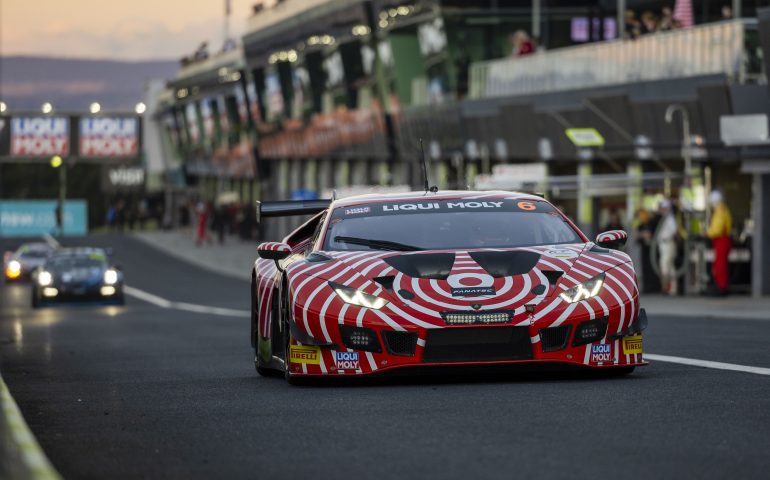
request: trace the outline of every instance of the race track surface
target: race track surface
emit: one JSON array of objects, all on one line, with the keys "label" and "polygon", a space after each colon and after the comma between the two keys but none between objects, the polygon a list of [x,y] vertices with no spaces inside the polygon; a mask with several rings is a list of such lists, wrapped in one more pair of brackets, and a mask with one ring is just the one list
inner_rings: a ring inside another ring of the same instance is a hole
[{"label": "race track surface", "polygon": [[[55,467],[67,478],[343,478],[767,478],[770,423],[770,376],[655,362],[625,378],[599,378],[590,376],[505,374],[481,377],[430,377],[292,387],[279,378],[261,378],[254,372],[248,317],[224,316],[165,308],[128,296],[126,307],[68,306],[31,311],[28,285],[2,285],[0,299],[0,369],[25,418]],[[129,237],[107,235],[64,242],[112,247],[130,285],[168,300],[247,311],[249,265],[244,265],[244,281],[216,275],[167,256]],[[651,317],[644,352],[770,368],[770,314],[768,319],[746,320]]]}]

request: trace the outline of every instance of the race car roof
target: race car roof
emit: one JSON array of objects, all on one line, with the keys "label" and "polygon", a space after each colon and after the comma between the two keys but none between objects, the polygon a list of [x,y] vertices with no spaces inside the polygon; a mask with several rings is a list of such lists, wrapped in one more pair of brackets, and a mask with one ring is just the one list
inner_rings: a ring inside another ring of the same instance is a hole
[{"label": "race car roof", "polygon": [[346,207],[371,203],[382,203],[407,201],[448,200],[461,199],[465,200],[498,198],[502,197],[514,200],[537,200],[544,201],[544,199],[536,195],[518,192],[500,191],[478,191],[459,190],[455,191],[444,191],[436,193],[414,192],[379,194],[364,194],[337,200],[332,203],[331,208]]}]

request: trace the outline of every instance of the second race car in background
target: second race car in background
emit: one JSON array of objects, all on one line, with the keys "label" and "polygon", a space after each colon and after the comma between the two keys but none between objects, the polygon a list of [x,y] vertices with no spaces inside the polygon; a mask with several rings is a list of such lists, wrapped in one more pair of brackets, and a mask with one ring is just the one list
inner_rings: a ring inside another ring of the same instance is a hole
[{"label": "second race car in background", "polygon": [[111,264],[106,251],[98,248],[65,248],[58,251],[32,274],[32,304],[34,308],[60,302],[97,302],[121,305],[124,304],[123,282],[123,273],[119,268]]},{"label": "second race car in background", "polygon": [[47,258],[55,252],[55,248],[44,242],[29,242],[21,245],[16,251],[10,252],[6,252],[4,260],[4,276],[6,281],[15,281],[28,279],[33,271],[44,264]]}]

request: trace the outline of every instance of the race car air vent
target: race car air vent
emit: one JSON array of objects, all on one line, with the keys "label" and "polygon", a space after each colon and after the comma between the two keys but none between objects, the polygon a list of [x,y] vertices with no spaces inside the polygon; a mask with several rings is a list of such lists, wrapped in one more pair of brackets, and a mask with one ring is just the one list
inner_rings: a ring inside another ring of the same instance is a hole
[{"label": "race car air vent", "polygon": [[512,326],[498,327],[482,326],[484,327],[458,327],[428,330],[423,359],[425,363],[464,362],[518,360],[531,359],[533,355],[531,342],[528,327],[516,327]]},{"label": "race car air vent", "polygon": [[572,344],[574,346],[584,345],[590,343],[601,340],[605,336],[608,322],[608,318],[606,316],[598,319],[585,321],[579,324],[576,328]]},{"label": "race car air vent", "polygon": [[499,311],[497,312],[442,312],[441,315],[446,323],[450,325],[491,324],[496,324],[507,323],[511,321],[513,317],[513,311]]},{"label": "race car air vent", "polygon": [[316,252],[313,252],[306,257],[306,261],[312,263],[318,263],[327,262],[332,260],[334,259],[324,254]]},{"label": "race car air vent", "polygon": [[540,254],[526,251],[483,251],[481,252],[471,252],[470,255],[481,267],[494,277],[506,277],[525,274],[533,269],[540,259]]},{"label": "race car air vent", "polygon": [[556,285],[558,282],[560,278],[564,273],[563,271],[547,271],[545,270],[541,272],[543,273],[543,274],[548,280],[551,285]]},{"label": "race car air vent", "polygon": [[547,288],[545,285],[541,284],[536,286],[530,292],[534,295],[539,295],[543,294],[546,290]]},{"label": "race car air vent", "polygon": [[449,275],[453,265],[455,256],[453,253],[437,253],[435,254],[410,254],[393,256],[383,260],[392,267],[407,276],[415,278],[445,280]]},{"label": "race car air vent", "polygon": [[374,281],[375,282],[379,284],[384,288],[389,291],[393,291],[393,284],[395,277],[396,276],[380,276],[382,277],[377,277],[373,279]]},{"label": "race car air vent", "polygon": [[387,350],[390,354],[400,356],[413,356],[415,353],[418,336],[416,332],[383,331],[382,333]]},{"label": "race car air vent", "polygon": [[565,348],[569,339],[569,335],[571,331],[571,325],[562,325],[562,326],[540,329],[539,334],[543,352],[551,352],[561,350]]}]

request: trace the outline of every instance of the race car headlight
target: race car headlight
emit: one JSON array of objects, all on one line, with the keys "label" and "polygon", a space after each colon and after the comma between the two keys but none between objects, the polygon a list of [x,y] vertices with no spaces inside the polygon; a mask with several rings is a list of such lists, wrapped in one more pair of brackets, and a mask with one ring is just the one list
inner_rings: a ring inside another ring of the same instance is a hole
[{"label": "race car headlight", "polygon": [[104,276],[103,280],[106,285],[114,285],[118,280],[118,272],[113,269],[109,269],[104,272]]},{"label": "race car headlight", "polygon": [[331,282],[328,284],[333,288],[335,292],[344,302],[362,307],[378,310],[385,306],[388,302],[387,300],[373,295],[368,294],[360,290],[354,288],[348,287]]},{"label": "race car headlight", "polygon": [[21,263],[16,260],[12,260],[7,263],[6,269],[6,276],[12,279],[17,278],[21,273]]},{"label": "race car headlight", "polygon": [[51,285],[53,281],[53,277],[51,273],[47,271],[42,271],[38,274],[37,279],[37,281],[39,285],[43,287]]},{"label": "race car headlight", "polygon": [[598,295],[602,288],[604,283],[605,274],[603,272],[581,284],[567,290],[563,291],[560,295],[561,298],[568,303],[573,303],[588,299]]}]

